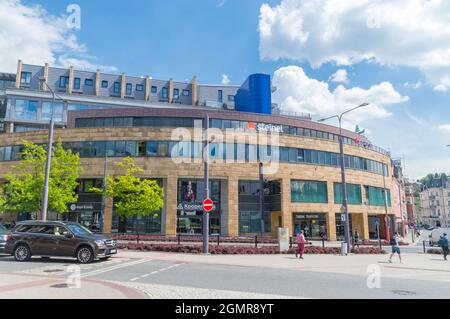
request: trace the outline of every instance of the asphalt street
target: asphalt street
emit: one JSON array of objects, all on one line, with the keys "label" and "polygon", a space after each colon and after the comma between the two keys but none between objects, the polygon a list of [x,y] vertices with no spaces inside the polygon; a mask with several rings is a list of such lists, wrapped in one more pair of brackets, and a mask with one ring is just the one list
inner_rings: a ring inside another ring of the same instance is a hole
[{"label": "asphalt street", "polygon": [[[367,283],[368,275],[360,272],[350,273],[337,273],[331,270],[325,272],[319,271],[288,269],[278,269],[274,267],[259,267],[216,264],[205,264],[201,262],[187,262],[155,259],[151,258],[128,258],[116,257],[109,260],[86,265],[80,265],[81,285],[85,279],[108,283],[113,283],[137,290],[147,298],[222,298],[239,296],[250,298],[398,298],[450,298],[450,263],[447,271],[430,271],[415,277],[410,270],[397,273],[391,276],[383,276],[380,281],[380,288],[368,288]],[[33,258],[30,262],[22,263],[15,262],[11,256],[1,256],[0,261],[0,271],[2,279],[8,276],[29,276],[58,278],[62,280],[71,275],[67,267],[79,265],[72,260],[53,259],[47,260]],[[386,266],[386,256],[378,258],[379,266]],[[49,289],[62,288],[60,284],[43,288]],[[21,286],[14,292],[14,296],[20,296]],[[0,298],[5,297],[2,293],[2,287],[0,278]],[[435,257],[435,262],[444,263],[441,258]],[[292,258],[291,263],[300,262]],[[393,265],[391,271],[395,271],[395,265]],[[434,257],[428,254],[429,259]]]}]

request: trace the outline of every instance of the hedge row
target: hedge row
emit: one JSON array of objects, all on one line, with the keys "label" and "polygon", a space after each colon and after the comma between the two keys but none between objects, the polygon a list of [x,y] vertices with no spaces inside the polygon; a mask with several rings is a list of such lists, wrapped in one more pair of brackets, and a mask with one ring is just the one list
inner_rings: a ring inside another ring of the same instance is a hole
[{"label": "hedge row", "polygon": [[[178,242],[178,237],[176,236],[145,235],[139,235],[139,241],[146,241],[150,242],[154,241],[159,242]],[[255,239],[254,237],[220,237],[220,242],[227,243],[254,243]],[[136,234],[113,234],[112,238],[116,240],[127,241],[136,241],[138,237]],[[203,236],[190,235],[180,235],[180,242],[203,242]],[[266,237],[257,237],[258,243],[276,244],[278,240],[274,238]],[[209,242],[217,242],[217,236],[210,236]]]},{"label": "hedge row", "polygon": [[[139,244],[131,243],[117,245],[119,249],[124,249],[142,251],[157,251],[164,252],[185,253],[198,254],[202,253],[202,246],[198,245],[186,245],[164,244],[147,244],[141,243]],[[209,245],[209,252],[212,254],[237,254],[241,255],[256,254],[280,254],[279,250],[277,246],[264,246],[256,248],[253,246],[227,246]],[[308,246],[305,249],[305,254],[340,254],[341,252],[339,247],[330,247]],[[384,254],[385,251],[376,247],[361,247],[359,248],[354,248],[351,252],[355,254]],[[282,253],[285,254],[295,254],[295,248],[292,248]]]}]

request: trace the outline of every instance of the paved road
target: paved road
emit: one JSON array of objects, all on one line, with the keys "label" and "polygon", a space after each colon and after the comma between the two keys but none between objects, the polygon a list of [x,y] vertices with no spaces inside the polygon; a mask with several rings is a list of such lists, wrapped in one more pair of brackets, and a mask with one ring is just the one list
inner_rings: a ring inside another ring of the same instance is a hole
[{"label": "paved road", "polygon": [[[10,257],[0,257],[0,298],[20,298],[53,296],[57,298],[71,297],[92,298],[273,298],[450,298],[450,264],[446,264],[440,256],[411,254],[407,257],[409,265],[391,264],[386,263],[387,256],[354,256],[350,257],[330,256],[309,257],[304,263],[290,256],[259,256],[268,265],[250,263],[237,256],[206,256],[202,257],[151,253],[122,253],[106,262],[98,262],[88,265],[80,265],[81,289],[70,289],[65,287],[66,278],[72,274],[67,271],[69,266],[78,266],[74,261],[57,259],[45,260],[38,258],[26,263],[17,263]],[[374,265],[382,270],[381,288],[369,289],[367,285],[367,265]],[[276,265],[272,261],[280,263],[280,268]],[[51,282],[44,279],[55,280]]]}]

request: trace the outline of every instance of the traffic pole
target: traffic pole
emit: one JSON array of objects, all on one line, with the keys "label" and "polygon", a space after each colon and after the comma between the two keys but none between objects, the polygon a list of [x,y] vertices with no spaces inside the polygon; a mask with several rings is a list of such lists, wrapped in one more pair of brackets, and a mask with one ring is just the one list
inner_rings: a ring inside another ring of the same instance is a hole
[{"label": "traffic pole", "polygon": [[[205,199],[210,198],[209,183],[209,169],[208,165],[209,159],[209,138],[208,134],[209,126],[209,115],[206,115],[205,120],[205,130],[204,134],[205,138],[204,146],[205,144],[204,153],[204,172],[205,194]],[[203,209],[203,254],[209,254],[209,212]]]}]

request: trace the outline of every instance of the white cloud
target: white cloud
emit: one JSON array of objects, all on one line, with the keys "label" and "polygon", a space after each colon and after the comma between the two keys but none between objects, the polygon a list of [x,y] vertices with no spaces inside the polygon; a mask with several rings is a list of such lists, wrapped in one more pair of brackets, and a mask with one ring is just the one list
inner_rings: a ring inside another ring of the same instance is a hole
[{"label": "white cloud", "polygon": [[215,6],[221,8],[222,7],[226,4],[227,0],[222,0]]},{"label": "white cloud", "polygon": [[336,83],[348,83],[349,81],[348,74],[346,70],[344,69],[340,69],[330,76],[329,81]]},{"label": "white cloud", "polygon": [[446,92],[449,88],[448,86],[443,84],[438,84],[440,85],[436,85],[434,88],[435,91],[444,92]]},{"label": "white cloud", "polygon": [[414,83],[406,82],[405,82],[403,86],[406,88],[418,89],[422,87],[425,84],[420,80],[418,80],[418,81]]},{"label": "white cloud", "polygon": [[439,125],[438,128],[438,130],[445,133],[450,134],[450,124],[442,124],[444,125]]},{"label": "white cloud", "polygon": [[221,84],[223,85],[227,85],[231,82],[230,81],[229,77],[225,74],[224,75],[223,73],[222,78]]},{"label": "white cloud", "polygon": [[[73,29],[68,26],[64,15],[57,17],[50,15],[45,9],[40,6],[28,6],[23,4],[18,0],[0,0],[0,70],[7,72],[16,72],[17,59],[21,59],[24,63],[41,65],[47,62],[55,66],[62,66],[67,67],[66,62],[72,62],[77,68],[94,69],[100,67],[84,57],[86,56],[87,48],[84,44],[80,43]],[[101,67],[111,70],[111,67],[100,66]]]},{"label": "white cloud", "polygon": [[286,58],[310,63],[316,68],[329,61],[339,65],[349,65],[365,61],[370,61],[384,65],[400,65],[418,68],[424,73],[429,83],[441,91],[450,87],[450,15],[450,1],[442,0],[358,0],[281,0],[280,4],[273,7],[264,3],[260,9],[259,31],[260,35],[260,55],[262,59],[276,60]]},{"label": "white cloud", "polygon": [[297,66],[289,66],[278,69],[274,74],[273,83],[278,89],[273,96],[274,102],[279,104],[281,108],[287,111],[302,112],[306,112],[315,117],[324,117],[336,114],[366,102],[372,104],[368,107],[365,107],[348,114],[345,125],[348,128],[354,128],[354,124],[359,124],[370,119],[385,118],[392,114],[384,107],[408,101],[408,97],[403,96],[395,90],[391,83],[387,82],[383,82],[366,89],[355,87],[347,89],[340,84],[334,91],[330,91],[328,84],[309,77],[304,73],[303,69]]}]

